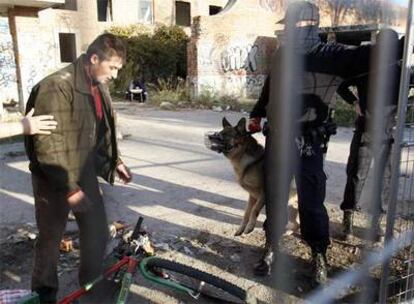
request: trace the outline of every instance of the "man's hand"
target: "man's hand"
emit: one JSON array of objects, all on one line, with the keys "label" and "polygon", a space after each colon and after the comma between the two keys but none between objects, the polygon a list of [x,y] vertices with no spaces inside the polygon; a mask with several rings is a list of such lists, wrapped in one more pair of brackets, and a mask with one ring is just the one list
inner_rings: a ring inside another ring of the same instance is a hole
[{"label": "man's hand", "polygon": [[23,128],[23,134],[27,135],[31,135],[38,134],[47,135],[51,134],[51,130],[56,129],[57,123],[52,115],[45,115],[33,116],[34,112],[34,107],[28,113],[21,121]]},{"label": "man's hand", "polygon": [[121,162],[121,163],[117,165],[116,170],[117,174],[121,181],[125,184],[129,183],[132,179],[132,175],[129,169],[126,165]]},{"label": "man's hand", "polygon": [[357,101],[354,106],[355,106],[355,111],[358,116],[364,116],[361,109],[359,101]]},{"label": "man's hand", "polygon": [[261,118],[259,117],[252,117],[254,118],[250,118],[248,124],[248,131],[252,133],[256,133],[261,131],[261,127],[260,122],[261,124]]},{"label": "man's hand", "polygon": [[84,212],[88,211],[91,207],[92,203],[85,193],[81,190],[79,190],[67,198],[67,201],[71,210],[74,212]]}]

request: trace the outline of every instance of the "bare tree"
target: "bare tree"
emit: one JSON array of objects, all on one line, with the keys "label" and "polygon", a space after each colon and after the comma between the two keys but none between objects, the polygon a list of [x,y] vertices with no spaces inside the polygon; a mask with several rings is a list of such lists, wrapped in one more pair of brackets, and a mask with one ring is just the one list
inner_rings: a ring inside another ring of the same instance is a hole
[{"label": "bare tree", "polygon": [[326,0],[326,4],[327,4],[330,10],[331,22],[332,26],[337,26],[348,11],[352,9],[356,0]]},{"label": "bare tree", "polygon": [[358,9],[356,12],[359,21],[363,23],[379,23],[381,19],[382,13],[382,6],[381,1],[375,0],[358,0]]},{"label": "bare tree", "polygon": [[394,5],[387,1],[369,0],[358,0],[358,3],[356,13],[359,21],[363,23],[379,23],[393,25],[398,18],[399,11],[398,10],[398,6]]}]

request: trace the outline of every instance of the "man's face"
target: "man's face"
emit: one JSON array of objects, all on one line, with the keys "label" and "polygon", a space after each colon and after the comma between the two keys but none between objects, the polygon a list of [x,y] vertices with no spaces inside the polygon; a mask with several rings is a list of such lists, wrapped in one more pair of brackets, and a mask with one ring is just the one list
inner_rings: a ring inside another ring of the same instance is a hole
[{"label": "man's face", "polygon": [[91,73],[91,77],[97,82],[102,84],[106,84],[112,79],[117,78],[118,72],[122,67],[123,60],[117,56],[113,56],[108,59],[102,60],[95,54],[93,54],[90,59],[91,67],[90,71]]}]

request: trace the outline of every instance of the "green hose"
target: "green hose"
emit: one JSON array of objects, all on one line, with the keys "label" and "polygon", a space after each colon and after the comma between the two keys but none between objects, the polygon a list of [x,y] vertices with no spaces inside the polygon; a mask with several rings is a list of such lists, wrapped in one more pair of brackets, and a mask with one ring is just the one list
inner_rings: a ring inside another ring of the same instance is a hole
[{"label": "green hose", "polygon": [[185,293],[192,294],[195,292],[191,289],[181,285],[168,279],[165,279],[155,275],[150,271],[147,270],[147,263],[152,259],[156,259],[156,257],[145,257],[140,263],[140,271],[145,278],[158,284],[163,285],[168,287]]}]

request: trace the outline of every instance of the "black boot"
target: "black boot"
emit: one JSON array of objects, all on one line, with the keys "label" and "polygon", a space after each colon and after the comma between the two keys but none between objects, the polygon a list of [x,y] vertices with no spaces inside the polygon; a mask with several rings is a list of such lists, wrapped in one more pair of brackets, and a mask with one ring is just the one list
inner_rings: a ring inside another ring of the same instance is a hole
[{"label": "black boot", "polygon": [[273,250],[271,246],[266,245],[264,251],[263,255],[259,261],[254,264],[254,266],[253,270],[255,275],[258,276],[267,276],[271,274],[271,269],[274,258],[274,254]]},{"label": "black boot", "polygon": [[325,254],[317,252],[313,252],[312,254],[313,272],[314,282],[318,285],[324,285],[327,283],[328,277],[328,266],[326,256]]},{"label": "black boot", "polygon": [[353,220],[354,214],[353,210],[344,210],[342,226],[343,226],[343,236],[345,240],[348,240],[351,236],[353,233]]}]

